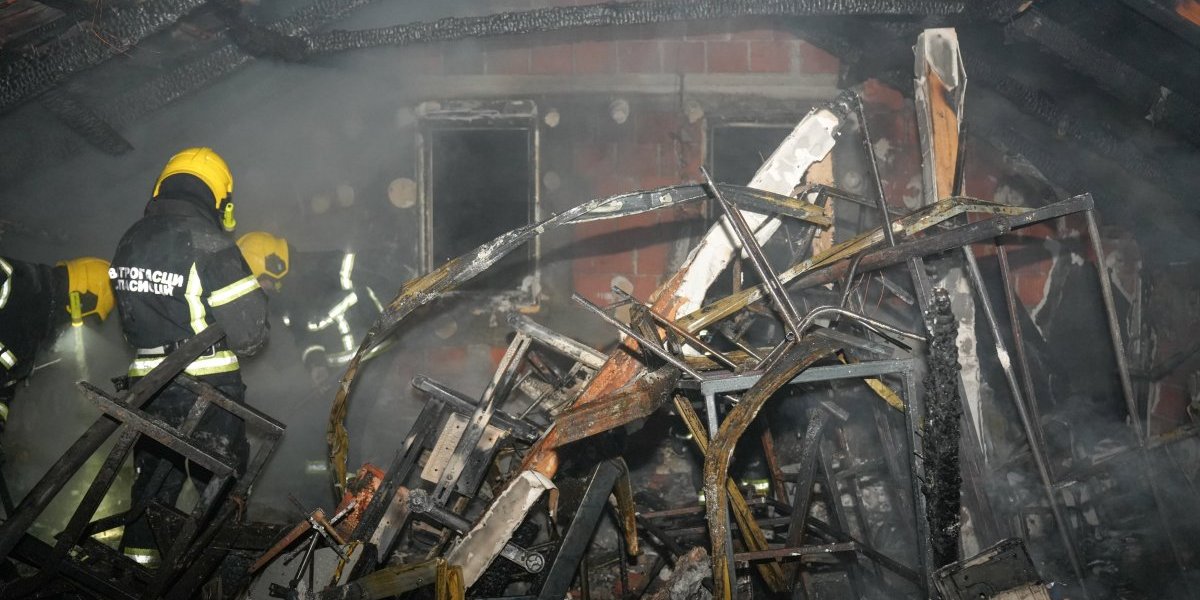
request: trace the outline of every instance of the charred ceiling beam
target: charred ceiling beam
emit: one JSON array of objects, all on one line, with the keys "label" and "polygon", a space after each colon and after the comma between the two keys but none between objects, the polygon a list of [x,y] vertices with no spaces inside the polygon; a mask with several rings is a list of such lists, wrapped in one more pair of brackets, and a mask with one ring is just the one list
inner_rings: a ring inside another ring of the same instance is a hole
[{"label": "charred ceiling beam", "polygon": [[[1159,227],[1184,227],[1197,222],[1186,189],[1133,146],[1121,141],[1094,122],[1076,117],[1069,119],[1052,99],[1010,78],[993,63],[981,64],[980,56],[996,50],[978,47],[963,52],[973,81],[968,90],[967,104],[976,106],[970,116],[971,133],[1002,150],[1026,159],[1051,183],[1071,193],[1091,191],[1112,217],[1144,231]],[[888,26],[853,24],[824,27],[824,35],[805,38],[841,59],[847,77],[842,86],[851,86],[872,77],[912,97],[912,77],[906,69],[911,59],[911,39],[900,25]],[[838,50],[869,45],[875,52],[840,54]],[[837,44],[825,44],[822,39],[840,37],[845,41]],[[1158,248],[1162,256],[1170,254],[1171,248]],[[1130,203],[1129,198],[1138,198],[1144,202]],[[861,56],[862,63],[847,62]],[[996,89],[1007,85],[1008,94]]]},{"label": "charred ceiling beam", "polygon": [[[1010,69],[996,57],[1002,53],[981,35],[975,36],[968,31],[961,36],[968,70],[973,73],[971,89],[986,88],[998,94],[1022,113],[1034,117],[1053,133],[1053,137],[1073,141],[1077,149],[1112,162],[1112,166],[1152,185],[1178,201],[1192,196],[1190,184],[1196,184],[1195,175],[1149,156],[1131,142],[1112,133],[1107,125],[1095,119],[1066,109],[1043,91],[1030,86],[1010,75]],[[864,64],[847,66],[848,72],[860,78],[876,77],[888,83],[906,95],[911,95],[911,85],[905,76],[895,80],[896,65],[906,63],[909,52],[900,51],[914,35],[908,29],[919,26],[902,23],[884,23],[872,24],[854,23],[835,29],[830,28],[851,40],[851,46],[859,43],[879,50],[872,55],[863,55]],[[1133,127],[1144,131],[1150,126],[1134,122]],[[836,45],[823,48],[832,53],[837,51]]]},{"label": "charred ceiling beam", "polygon": [[1188,178],[1187,174],[1169,172],[1161,162],[1148,157],[1130,141],[1119,138],[1102,125],[1086,117],[1073,114],[1043,92],[1027,85],[1009,75],[1006,69],[987,53],[976,51],[965,60],[975,76],[974,81],[1000,94],[1024,113],[1036,117],[1063,137],[1077,142],[1080,146],[1119,165],[1131,174],[1148,182],[1177,198],[1191,197],[1191,190],[1182,182]]},{"label": "charred ceiling beam", "polygon": [[[176,68],[131,89],[126,92],[99,105],[95,110],[99,118],[117,128],[123,127],[177,99],[206,87],[223,76],[230,74],[254,59],[251,55],[243,51],[228,37],[220,36],[216,49],[208,51]],[[56,163],[77,153],[83,148],[77,136],[63,132],[50,131],[13,117],[0,130],[0,163],[6,167],[0,171],[0,182],[10,183],[29,173]],[[285,35],[300,35],[316,29],[345,16],[352,10],[366,4],[372,0],[317,0],[269,27]]]},{"label": "charred ceiling beam", "polygon": [[0,66],[0,114],[5,113],[78,72],[93,66],[132,47],[148,36],[174,24],[178,19],[203,4],[205,0],[150,0],[133,7],[110,7],[106,9],[104,17],[96,23],[83,23],[72,33],[47,44],[28,55],[17,58]]},{"label": "charred ceiling beam", "polygon": [[1062,58],[1069,67],[1094,81],[1097,86],[1120,101],[1149,116],[1150,121],[1156,125],[1185,137],[1195,145],[1200,145],[1200,106],[1167,88],[1166,83],[1155,80],[1103,49],[1093,44],[1069,28],[1050,19],[1036,9],[1031,9],[1005,27],[1006,33],[1025,37],[1038,43],[1046,50]]},{"label": "charred ceiling beam", "polygon": [[[254,60],[249,48],[240,47],[235,37],[222,35],[223,42],[213,50],[199,56],[164,74],[147,81],[104,103],[99,109],[99,113],[117,126],[131,123],[173,101],[202,89]],[[269,31],[272,39],[278,40],[278,36],[301,36],[343,17],[351,11],[367,4],[373,0],[318,0],[288,17],[262,28]],[[264,53],[275,57],[291,55],[282,51]],[[261,41],[266,37],[257,37]]]},{"label": "charred ceiling beam", "polygon": [[1171,2],[1170,6],[1161,0],[1120,0],[1121,3],[1167,30],[1173,33],[1193,46],[1200,48],[1200,6],[1194,0],[1185,0],[1181,2]]},{"label": "charred ceiling beam", "polygon": [[[1041,6],[1042,14],[1068,26],[1080,35],[1157,81],[1170,82],[1169,88],[1196,103],[1200,103],[1200,72],[1190,66],[1200,63],[1200,47],[1191,44],[1120,2],[1111,0],[1100,2],[1089,0],[1058,0]],[[1186,0],[1194,3],[1198,0]]]},{"label": "charred ceiling beam", "polygon": [[375,29],[353,31],[337,30],[311,36],[307,40],[311,53],[321,54],[383,46],[396,46],[474,38],[547,32],[567,29],[640,25],[695,20],[706,20],[758,16],[881,16],[904,17],[947,16],[951,15],[997,17],[1011,15],[1012,2],[1002,1],[969,2],[954,0],[735,0],[717,3],[681,0],[653,0],[643,2],[611,3],[546,8],[473,17],[453,17],[431,22],[416,22]]},{"label": "charred ceiling beam", "polygon": [[[1055,133],[1025,115],[997,94],[980,86],[968,91],[968,105],[974,107],[969,118],[970,136],[986,142],[1007,155],[1026,161],[1037,170],[1040,177],[1067,195],[1088,191],[1092,193],[1108,221],[1119,222],[1137,231],[1161,230],[1172,225],[1186,227],[1194,218],[1183,216],[1177,218],[1169,216],[1187,210],[1185,205],[1145,182],[1129,176],[1122,168],[1100,157],[1081,151],[1075,143],[1057,137]],[[1159,247],[1151,252],[1162,257],[1170,249]],[[1153,245],[1160,240],[1146,240]],[[1139,202],[1130,202],[1129,198],[1137,198]],[[1164,242],[1172,236],[1163,235]]]},{"label": "charred ceiling beam", "polygon": [[69,19],[73,21],[80,20],[90,19],[92,11],[92,7],[88,4],[79,0],[37,0],[39,3],[60,11]]},{"label": "charred ceiling beam", "polygon": [[127,152],[134,147],[107,122],[80,101],[77,97],[63,90],[54,90],[44,94],[40,98],[42,106],[62,123],[101,151],[111,155],[118,155]]},{"label": "charred ceiling beam", "polygon": [[[239,47],[234,38],[222,35],[224,41],[214,49],[103,103],[97,110],[100,117],[117,127],[129,124],[173,101],[200,90],[254,60],[249,50]],[[752,7],[757,11],[790,7],[789,15],[814,14],[868,14],[902,16],[947,15],[970,19],[993,19],[1009,17],[1019,11],[1020,0],[947,1],[935,0],[771,0],[767,1],[731,3],[731,6]],[[342,17],[373,0],[318,0],[285,19],[267,26],[271,31],[287,36],[302,36]],[[470,36],[473,27],[513,34],[524,33],[520,27],[504,26],[510,20],[530,19],[535,13],[542,18],[559,18],[559,23],[542,23],[543,27],[563,28],[581,26],[576,19],[593,11],[606,15],[605,8],[613,5],[569,7],[575,11],[508,13],[481,17],[470,26],[465,24],[456,25],[457,39]],[[48,155],[45,151],[31,154],[23,150],[30,140],[17,140],[17,146],[9,144],[0,149],[0,161],[10,165],[13,159],[18,163],[40,166],[46,162],[35,157]],[[410,36],[423,27],[444,36],[452,23],[444,20],[429,24],[409,24],[408,28],[385,39]],[[656,14],[668,6],[687,14],[698,14],[690,1],[671,0],[645,3],[655,5],[648,14]],[[53,148],[52,159],[67,156],[74,152],[71,140],[53,139],[48,145]],[[356,42],[366,42],[364,32],[349,32]],[[421,41],[428,42],[450,38],[425,36]]]}]

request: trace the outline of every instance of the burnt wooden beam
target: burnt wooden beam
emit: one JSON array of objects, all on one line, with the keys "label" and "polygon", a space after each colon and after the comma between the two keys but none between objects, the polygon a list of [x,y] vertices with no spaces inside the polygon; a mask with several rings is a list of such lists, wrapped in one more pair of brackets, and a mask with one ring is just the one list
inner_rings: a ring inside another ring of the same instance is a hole
[{"label": "burnt wooden beam", "polygon": [[109,155],[120,155],[133,149],[132,145],[111,125],[72,94],[66,91],[54,90],[41,96],[41,105],[61,123],[77,134],[94,147]]},{"label": "burnt wooden beam", "polygon": [[1200,24],[1180,13],[1174,5],[1169,6],[1161,0],[1119,0],[1122,4],[1138,13],[1179,37],[1194,47],[1200,48]]},{"label": "burnt wooden beam", "polygon": [[1170,89],[1170,82],[1151,77],[1099,46],[1090,42],[1071,28],[1053,20],[1037,9],[1031,9],[1005,27],[1005,33],[1010,36],[1027,39],[1039,44],[1042,49],[1059,57],[1067,67],[1085,76],[1112,97],[1143,114],[1149,115],[1149,120],[1160,128],[1187,138],[1193,145],[1200,145],[1200,106]]},{"label": "burnt wooden beam", "polygon": [[108,7],[98,21],[71,35],[61,37],[30,54],[5,61],[0,66],[0,114],[9,112],[21,104],[45,92],[74,74],[96,65],[138,44],[141,40],[174,24],[178,19],[204,4],[204,0],[150,0],[142,4],[131,7]]}]

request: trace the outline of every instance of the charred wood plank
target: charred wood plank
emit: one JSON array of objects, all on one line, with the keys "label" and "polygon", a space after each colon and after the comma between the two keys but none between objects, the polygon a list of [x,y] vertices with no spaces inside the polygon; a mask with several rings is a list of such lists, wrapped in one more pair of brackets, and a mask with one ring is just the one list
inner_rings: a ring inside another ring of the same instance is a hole
[{"label": "charred wood plank", "polygon": [[[36,519],[72,476],[118,427],[117,423],[106,417],[101,417],[54,463],[43,477],[26,495],[11,518],[0,525],[0,557],[6,557]],[[219,326],[210,326],[172,353],[120,398],[129,407],[140,408],[164,386],[188,365],[225,335]]]},{"label": "charred wood plank", "polygon": [[28,56],[18,58],[0,67],[0,114],[7,113],[25,101],[48,90],[73,74],[96,65],[133,47],[146,37],[172,25],[183,16],[204,4],[204,0],[151,0],[145,3],[128,7],[106,6],[104,16],[97,24],[82,27],[73,34],[58,39]]}]

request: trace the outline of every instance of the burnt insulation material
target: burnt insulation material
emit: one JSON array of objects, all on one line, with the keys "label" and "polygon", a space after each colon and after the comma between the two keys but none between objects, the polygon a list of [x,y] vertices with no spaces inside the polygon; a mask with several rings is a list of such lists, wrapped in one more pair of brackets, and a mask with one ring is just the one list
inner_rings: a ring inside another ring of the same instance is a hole
[{"label": "burnt insulation material", "polygon": [[95,25],[88,23],[29,54],[5,63],[0,69],[0,114],[7,113],[21,103],[45,91],[74,73],[97,64],[132,47],[146,37],[172,24],[184,15],[203,4],[205,0],[150,0],[132,7],[105,7],[103,18]]},{"label": "burnt insulation material", "polygon": [[953,0],[731,0],[720,2],[696,2],[692,0],[653,0],[641,2],[611,3],[548,8],[475,17],[446,18],[431,22],[410,23],[376,29],[353,31],[337,30],[311,36],[307,40],[311,53],[320,54],[382,46],[397,46],[480,37],[527,34],[574,28],[642,25],[690,20],[724,19],[753,16],[837,16],[854,15],[895,16],[966,15],[969,2]]},{"label": "burnt insulation material", "polygon": [[929,309],[924,316],[929,336],[927,364],[928,372],[924,380],[925,394],[925,409],[923,447],[926,478],[921,487],[926,498],[926,510],[931,539],[931,550],[935,568],[956,561],[958,557],[961,500],[960,496],[961,478],[959,463],[959,448],[962,412],[958,387],[960,366],[958,362],[957,335],[957,322],[951,310],[949,293],[943,288],[935,288]]},{"label": "burnt insulation material", "polygon": [[115,130],[111,125],[82,103],[73,95],[63,91],[56,90],[41,95],[41,105],[61,122],[102,152],[112,155],[119,155],[133,149],[132,145]]}]

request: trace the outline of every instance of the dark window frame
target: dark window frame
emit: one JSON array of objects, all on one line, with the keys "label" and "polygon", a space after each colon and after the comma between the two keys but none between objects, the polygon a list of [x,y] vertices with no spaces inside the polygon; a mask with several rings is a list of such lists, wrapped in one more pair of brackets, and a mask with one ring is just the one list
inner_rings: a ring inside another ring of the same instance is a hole
[{"label": "dark window frame", "polygon": [[[435,133],[447,131],[494,130],[528,130],[529,200],[528,222],[533,223],[542,219],[540,145],[540,123],[536,104],[529,100],[498,100],[476,101],[450,100],[435,102],[423,102],[417,109],[417,175],[419,218],[419,249],[422,272],[427,273],[438,267],[434,251],[434,216],[439,202],[433,187],[433,141]],[[536,236],[526,249],[531,265],[530,274],[534,279],[530,290],[539,290],[542,278],[541,251],[541,240]],[[521,305],[535,305],[539,299],[518,289],[495,290],[468,292],[493,296],[505,296]],[[485,242],[489,239],[479,239],[479,243]]]}]

